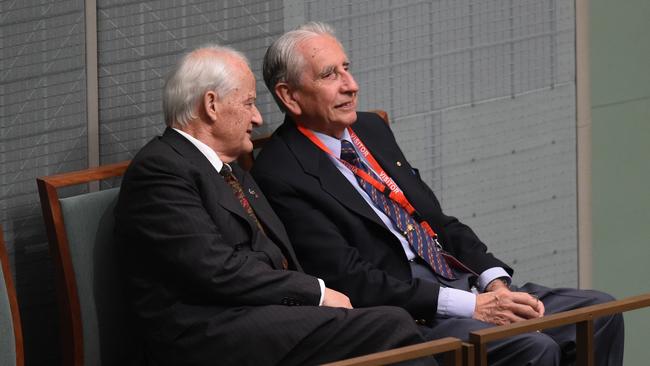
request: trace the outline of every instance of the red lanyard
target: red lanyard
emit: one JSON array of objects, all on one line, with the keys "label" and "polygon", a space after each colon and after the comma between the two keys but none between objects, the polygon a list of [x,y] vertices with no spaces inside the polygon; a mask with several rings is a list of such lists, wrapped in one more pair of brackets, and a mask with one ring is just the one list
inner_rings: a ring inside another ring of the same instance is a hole
[{"label": "red lanyard", "polygon": [[322,150],[343,164],[357,176],[373,186],[379,191],[398,204],[409,213],[433,239],[437,238],[437,234],[433,230],[427,222],[422,219],[403,193],[391,178],[386,173],[360,139],[351,128],[348,128],[349,133],[352,141],[367,161],[371,167],[379,176],[383,183],[364,171],[334,155],[328,147],[324,145],[312,131],[298,124],[298,130],[310,140],[314,144]]}]

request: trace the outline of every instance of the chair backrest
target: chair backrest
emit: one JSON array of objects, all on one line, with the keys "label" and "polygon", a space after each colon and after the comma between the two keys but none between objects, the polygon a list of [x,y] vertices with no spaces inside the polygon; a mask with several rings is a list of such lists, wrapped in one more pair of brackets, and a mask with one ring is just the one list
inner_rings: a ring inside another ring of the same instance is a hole
[{"label": "chair backrest", "polygon": [[[270,136],[264,136],[253,140],[253,149],[250,153],[242,154],[238,159],[238,163],[244,170],[249,171],[252,167],[254,162],[255,156],[256,151],[262,148],[265,143],[270,139]],[[386,124],[389,124],[388,114],[383,110],[372,110],[371,112],[378,114],[382,118]]]},{"label": "chair backrest", "polygon": [[3,235],[2,228],[0,225],[0,274],[3,278],[0,281],[0,365],[15,366],[24,366],[23,340],[21,324],[15,289]]},{"label": "chair backrest", "polygon": [[133,345],[127,329],[126,301],[122,293],[122,283],[116,253],[117,246],[113,239],[113,210],[120,188],[114,188],[61,198],[58,191],[64,187],[81,185],[123,175],[129,162],[115,164],[37,179],[38,188],[52,256],[54,263],[60,319],[63,365],[108,365],[121,364],[130,354],[130,349]]}]

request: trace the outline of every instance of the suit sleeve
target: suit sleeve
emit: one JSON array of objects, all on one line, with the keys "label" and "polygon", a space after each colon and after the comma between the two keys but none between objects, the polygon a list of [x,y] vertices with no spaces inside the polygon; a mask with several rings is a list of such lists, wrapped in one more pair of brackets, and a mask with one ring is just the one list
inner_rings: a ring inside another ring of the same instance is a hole
[{"label": "suit sleeve", "polygon": [[250,236],[263,235],[256,229],[252,231],[240,219],[221,207],[215,210],[206,208],[217,203],[205,201],[211,197],[206,194],[207,189],[198,177],[201,173],[187,164],[158,157],[134,163],[125,176],[116,214],[116,222],[119,234],[126,238],[129,248],[125,249],[129,259],[146,271],[157,273],[163,283],[178,287],[190,298],[207,299],[216,303],[234,305],[261,305],[278,304],[317,305],[321,294],[317,278],[299,272],[274,269],[263,252],[253,250]]},{"label": "suit sleeve", "polygon": [[308,273],[313,273],[323,277],[328,285],[348,295],[354,307],[362,307],[382,305],[400,306],[410,312],[414,318],[430,320],[436,314],[439,285],[434,283],[417,279],[406,281],[396,278],[362,258],[356,247],[337,227],[328,215],[324,206],[313,202],[314,196],[300,191],[300,184],[290,185],[282,181],[281,177],[259,172],[256,176],[259,184],[268,192],[273,192],[267,196],[275,210],[285,223],[298,257]]}]

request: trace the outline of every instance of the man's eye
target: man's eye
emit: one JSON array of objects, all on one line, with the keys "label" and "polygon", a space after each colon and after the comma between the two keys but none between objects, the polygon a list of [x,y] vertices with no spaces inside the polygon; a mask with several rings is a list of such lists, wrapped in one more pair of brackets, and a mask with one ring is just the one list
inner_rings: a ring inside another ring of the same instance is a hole
[{"label": "man's eye", "polygon": [[334,80],[338,77],[338,73],[337,73],[334,71],[326,73],[321,77],[324,79],[329,79]]}]

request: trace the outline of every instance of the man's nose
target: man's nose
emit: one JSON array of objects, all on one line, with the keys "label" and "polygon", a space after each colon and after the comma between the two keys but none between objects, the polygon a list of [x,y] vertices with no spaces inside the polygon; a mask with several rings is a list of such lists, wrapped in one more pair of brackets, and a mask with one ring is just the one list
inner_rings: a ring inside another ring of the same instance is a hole
[{"label": "man's nose", "polygon": [[254,112],[251,120],[254,125],[258,126],[262,125],[263,121],[261,114],[257,108],[258,107],[254,105],[253,108],[254,108]]},{"label": "man's nose", "polygon": [[359,89],[359,87],[356,81],[350,72],[345,72],[343,75],[343,81],[342,88],[343,92],[350,93],[357,93]]}]

